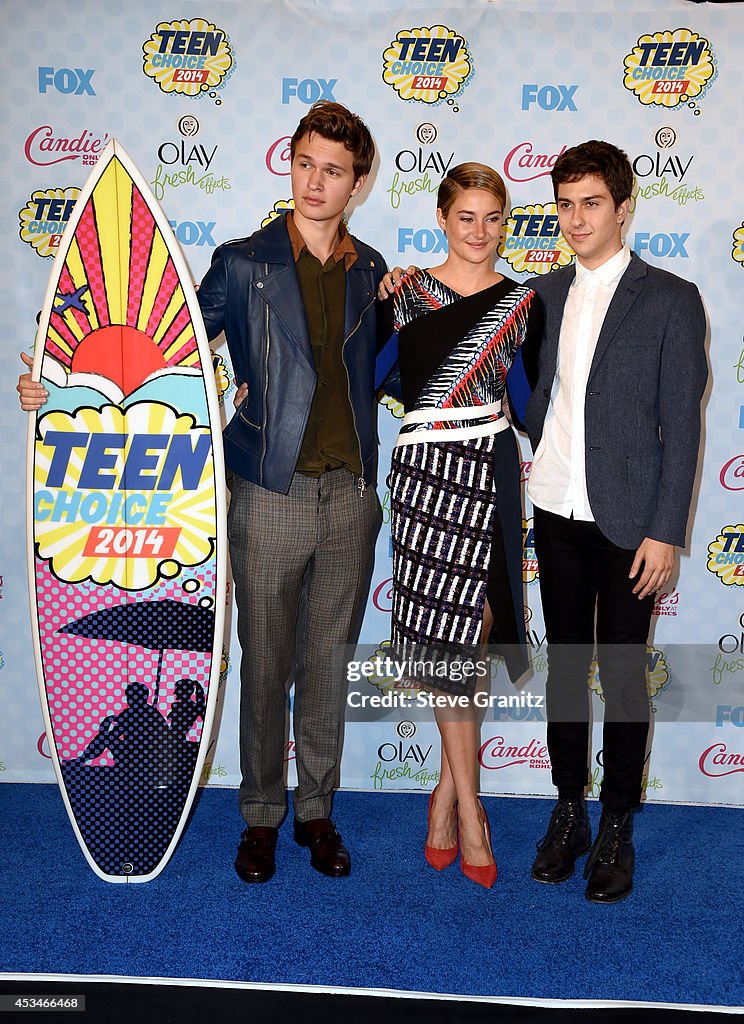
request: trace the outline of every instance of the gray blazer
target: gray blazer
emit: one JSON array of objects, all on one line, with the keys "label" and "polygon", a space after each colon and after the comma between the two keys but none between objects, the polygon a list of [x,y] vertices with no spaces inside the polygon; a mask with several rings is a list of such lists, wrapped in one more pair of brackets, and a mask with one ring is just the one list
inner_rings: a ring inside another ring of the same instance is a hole
[{"label": "gray blazer", "polygon": [[[700,441],[700,404],[708,374],[704,345],[707,321],[696,285],[648,265],[632,252],[631,261],[619,283],[604,320],[589,373],[585,401],[586,480],[590,505],[597,525],[607,538],[622,548],[635,548],[647,537],[683,547]],[[545,306],[545,329],[539,360],[539,380],[528,404],[525,419],[533,449],[537,449],[548,409],[556,369],[561,323],[568,290],[576,274],[572,265],[531,282]]]}]

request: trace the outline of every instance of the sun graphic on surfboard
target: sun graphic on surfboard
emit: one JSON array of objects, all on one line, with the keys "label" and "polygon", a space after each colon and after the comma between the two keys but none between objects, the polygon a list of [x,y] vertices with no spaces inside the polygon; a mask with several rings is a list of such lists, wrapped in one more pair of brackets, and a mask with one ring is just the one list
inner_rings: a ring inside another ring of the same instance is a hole
[{"label": "sun graphic on surfboard", "polygon": [[[60,387],[83,384],[97,388],[113,401],[128,396],[154,375],[172,373],[198,374],[201,369],[191,314],[163,234],[137,186],[118,161],[112,159],[86,203],[65,258],[51,309],[45,347],[44,375]],[[128,204],[136,230],[122,236],[114,219],[123,202]]]}]

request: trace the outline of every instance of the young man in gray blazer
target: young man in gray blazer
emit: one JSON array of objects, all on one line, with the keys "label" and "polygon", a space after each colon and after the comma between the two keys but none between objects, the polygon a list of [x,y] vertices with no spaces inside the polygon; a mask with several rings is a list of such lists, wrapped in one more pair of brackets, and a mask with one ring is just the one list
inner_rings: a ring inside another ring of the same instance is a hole
[{"label": "young man in gray blazer", "polygon": [[562,234],[576,254],[576,264],[541,278],[534,285],[544,302],[546,322],[537,385],[527,408],[526,423],[535,454],[527,491],[534,507],[534,533],[548,646],[547,739],[558,799],[532,868],[533,879],[554,884],[571,877],[576,858],[588,852],[592,837],[583,793],[588,781],[589,709],[588,677],[596,635],[599,672],[604,698],[602,812],[599,830],[586,865],[587,899],[606,904],[623,899],[631,891],[633,874],[632,811],[640,802],[649,720],[646,684],[646,647],[655,593],[668,582],[676,562],[675,548],[684,545],[700,438],[700,404],[707,377],[704,310],[695,285],[643,263],[621,240],[631,194],[634,175],[626,154],[607,142],[590,141],[563,152],[551,173]]}]

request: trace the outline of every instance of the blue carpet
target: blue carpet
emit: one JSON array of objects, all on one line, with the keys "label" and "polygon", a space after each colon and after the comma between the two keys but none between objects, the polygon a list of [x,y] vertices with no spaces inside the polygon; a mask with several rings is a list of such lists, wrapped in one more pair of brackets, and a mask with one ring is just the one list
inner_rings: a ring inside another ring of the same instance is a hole
[{"label": "blue carpet", "polygon": [[[420,794],[338,794],[334,816],[353,854],[352,878],[330,880],[309,869],[308,852],[293,844],[289,820],[280,834],[277,875],[267,885],[245,886],[233,872],[232,862],[241,825],[234,790],[204,791],[181,843],[165,872],[152,883],[116,886],[99,880],[87,866],[72,834],[56,786],[0,785],[0,811],[3,823],[0,971],[166,977],[390,989],[504,997],[653,1001],[737,1006],[744,1003],[742,971],[742,865],[744,861],[744,812],[728,808],[648,806],[636,818],[637,867],[634,893],[623,903],[608,908],[587,903],[580,874],[560,886],[542,886],[528,878],[535,840],[542,833],[552,803],[548,800],[486,799],[500,874],[493,891],[481,890],[462,876],[457,864],[439,875],[424,863],[422,850],[426,797]],[[595,826],[600,808],[594,802],[589,809]]]}]

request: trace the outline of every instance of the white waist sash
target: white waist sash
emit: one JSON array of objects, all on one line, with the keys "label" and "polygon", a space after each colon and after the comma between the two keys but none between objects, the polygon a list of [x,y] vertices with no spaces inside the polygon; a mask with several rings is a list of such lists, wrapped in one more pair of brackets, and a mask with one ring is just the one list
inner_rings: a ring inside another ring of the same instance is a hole
[{"label": "white waist sash", "polygon": [[[509,428],[510,424],[503,413],[501,401],[487,405],[458,408],[428,408],[412,410],[404,416],[401,426],[401,431],[395,443],[395,447],[427,441],[438,441],[445,442],[463,440],[491,435]],[[435,429],[419,428],[404,432],[403,428],[411,424],[478,419],[489,416],[498,417],[485,423],[481,423],[460,427],[446,427]]]}]

